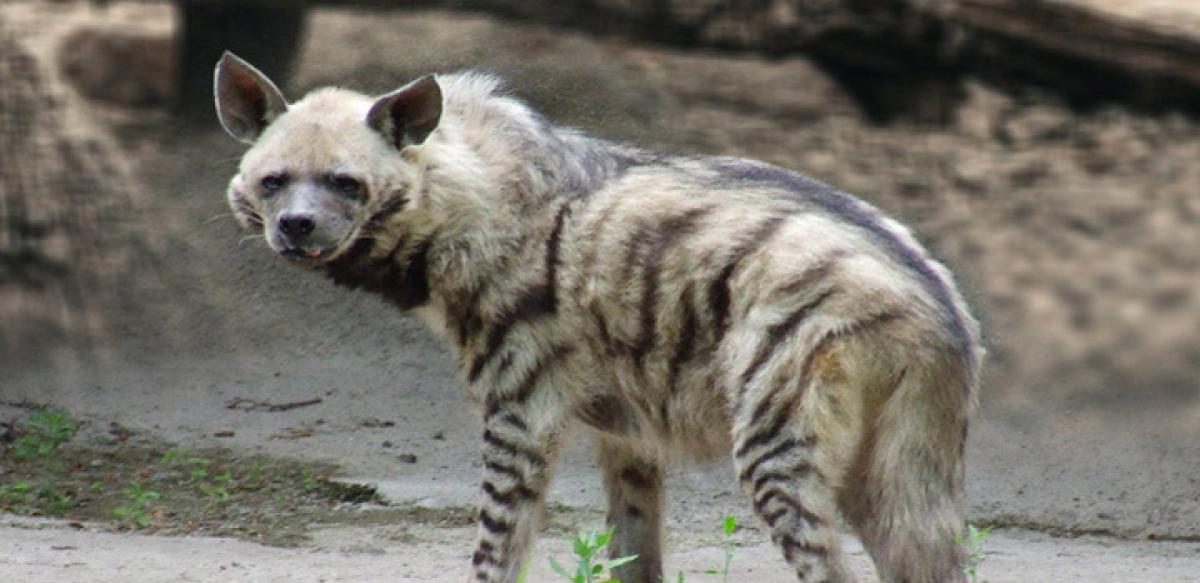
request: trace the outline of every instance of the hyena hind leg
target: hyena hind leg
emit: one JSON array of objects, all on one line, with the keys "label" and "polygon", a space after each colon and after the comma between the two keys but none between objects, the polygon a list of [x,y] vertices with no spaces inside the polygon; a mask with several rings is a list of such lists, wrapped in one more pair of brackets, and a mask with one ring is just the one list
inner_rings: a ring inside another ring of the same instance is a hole
[{"label": "hyena hind leg", "polygon": [[[843,563],[838,525],[839,514],[835,492],[818,466],[816,450],[820,445],[810,423],[806,423],[797,404],[801,389],[790,387],[773,397],[747,406],[756,410],[750,423],[734,432],[734,462],[742,488],[751,497],[755,514],[767,525],[772,539],[800,580],[810,582],[845,583],[854,581]],[[789,398],[789,391],[796,391],[795,398]]]},{"label": "hyena hind leg", "polygon": [[[910,370],[900,380],[893,393],[880,410],[873,434],[865,445],[853,477],[847,480],[842,499],[844,513],[873,559],[882,583],[957,583],[967,581],[961,569],[964,558],[959,540],[965,523],[962,505],[963,458],[968,398],[961,384]],[[945,404],[961,401],[958,409],[946,409]]]},{"label": "hyena hind leg", "polygon": [[609,556],[614,558],[637,555],[637,560],[613,570],[613,576],[625,583],[659,583],[663,577],[661,553],[661,520],[663,501],[663,471],[658,463],[638,457],[632,450],[602,437],[597,439],[596,454],[602,471],[607,500],[607,523],[614,528],[613,540],[609,543]]}]

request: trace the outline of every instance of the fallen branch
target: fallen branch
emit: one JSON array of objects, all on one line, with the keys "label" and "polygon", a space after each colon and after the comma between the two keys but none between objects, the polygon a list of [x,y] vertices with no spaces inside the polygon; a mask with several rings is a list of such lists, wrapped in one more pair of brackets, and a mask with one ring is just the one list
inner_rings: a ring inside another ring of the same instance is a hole
[{"label": "fallen branch", "polygon": [[236,397],[227,402],[225,408],[230,410],[253,411],[280,412],[315,405],[323,402],[323,398],[317,398],[301,401],[282,403],[274,403],[253,399]]}]

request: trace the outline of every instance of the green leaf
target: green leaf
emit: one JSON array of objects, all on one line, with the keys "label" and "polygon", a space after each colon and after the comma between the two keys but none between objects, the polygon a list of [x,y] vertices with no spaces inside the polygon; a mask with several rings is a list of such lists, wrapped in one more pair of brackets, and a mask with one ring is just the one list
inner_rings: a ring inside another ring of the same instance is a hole
[{"label": "green leaf", "polygon": [[601,533],[598,533],[595,538],[594,548],[598,549],[607,546],[607,545],[611,538],[616,527],[614,526]]},{"label": "green leaf", "polygon": [[606,569],[612,569],[629,563],[637,559],[639,555],[633,555],[629,556],[613,559],[603,564]]},{"label": "green leaf", "polygon": [[553,557],[548,557],[549,564],[554,572],[564,578],[568,580],[572,580],[572,575],[567,572],[562,566],[557,563]]},{"label": "green leaf", "polygon": [[735,531],[737,524],[736,517],[730,513],[729,515],[725,516],[723,521],[722,528],[723,532],[727,535],[731,534]]}]

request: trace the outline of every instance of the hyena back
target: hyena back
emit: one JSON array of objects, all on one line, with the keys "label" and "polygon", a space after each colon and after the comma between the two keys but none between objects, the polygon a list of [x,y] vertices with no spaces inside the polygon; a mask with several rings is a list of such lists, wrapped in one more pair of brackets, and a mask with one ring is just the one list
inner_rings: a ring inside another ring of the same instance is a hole
[{"label": "hyena back", "polygon": [[219,118],[233,136],[252,145],[229,186],[228,199],[242,225],[261,231],[273,250],[350,288],[365,289],[420,317],[452,346],[482,415],[484,473],[471,581],[512,582],[529,550],[559,445],[568,431],[585,426],[594,434],[618,554],[640,556],[616,574],[627,583],[661,581],[661,521],[664,467],[673,460],[732,454],[741,486],[799,580],[851,581],[839,555],[837,526],[845,522],[862,539],[884,581],[959,581],[964,445],[980,359],[979,330],[947,273],[903,228],[863,202],[799,175],[758,162],[732,158],[670,157],[598,140],[547,122],[488,77],[471,73],[424,78],[378,99],[339,89],[318,90],[292,105],[254,68],[228,53],[217,66],[216,89]]}]

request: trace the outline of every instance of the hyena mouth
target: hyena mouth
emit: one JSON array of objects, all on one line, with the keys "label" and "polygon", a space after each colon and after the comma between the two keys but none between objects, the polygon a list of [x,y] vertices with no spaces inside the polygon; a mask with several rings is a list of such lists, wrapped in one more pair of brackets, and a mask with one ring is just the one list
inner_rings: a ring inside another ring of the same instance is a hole
[{"label": "hyena mouth", "polygon": [[291,261],[303,264],[313,264],[323,262],[332,258],[336,251],[334,247],[326,248],[314,248],[292,247],[280,251],[280,255]]}]

